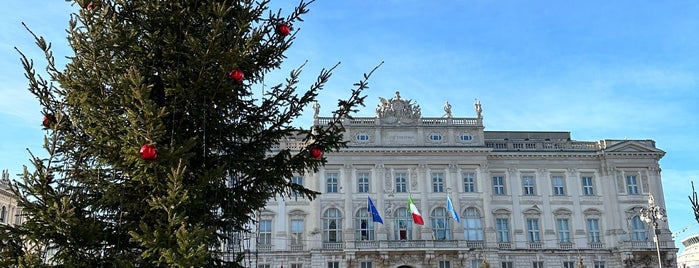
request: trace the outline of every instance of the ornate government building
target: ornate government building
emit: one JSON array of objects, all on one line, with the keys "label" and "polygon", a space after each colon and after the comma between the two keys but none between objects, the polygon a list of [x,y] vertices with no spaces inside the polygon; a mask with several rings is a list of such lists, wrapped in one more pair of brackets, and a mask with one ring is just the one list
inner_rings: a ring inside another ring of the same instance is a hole
[{"label": "ornate government building", "polygon": [[[234,246],[246,254],[245,267],[326,268],[356,267],[361,268],[429,268],[479,267],[485,260],[493,267],[553,267],[578,268],[581,261],[587,268],[657,267],[660,260],[665,267],[676,267],[676,249],[666,221],[656,220],[657,228],[644,215],[652,195],[661,209],[665,207],[659,163],[665,152],[656,148],[654,140],[620,140],[574,141],[568,131],[484,131],[481,103],[475,102],[475,117],[452,117],[450,103],[444,105],[445,116],[423,118],[419,105],[397,93],[390,99],[381,98],[374,117],[345,119],[347,147],[339,152],[326,152],[327,163],[318,173],[300,174],[294,182],[323,193],[314,201],[299,198],[278,198],[268,202],[266,208],[258,212],[251,234],[242,236]],[[315,107],[314,122],[316,126],[328,125],[331,118],[319,116],[319,107]],[[301,139],[281,142],[280,148],[302,148]],[[418,212],[424,221],[422,225],[414,217]],[[414,209],[409,207],[409,198],[413,201]],[[657,232],[657,248],[653,238]]]}]

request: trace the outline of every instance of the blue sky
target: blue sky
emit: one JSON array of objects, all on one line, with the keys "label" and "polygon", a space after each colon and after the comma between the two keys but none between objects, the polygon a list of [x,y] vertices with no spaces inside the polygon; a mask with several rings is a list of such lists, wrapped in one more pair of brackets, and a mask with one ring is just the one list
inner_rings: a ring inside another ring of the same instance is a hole
[{"label": "blue sky", "polygon": [[[404,98],[413,99],[420,105],[424,116],[441,116],[443,103],[449,100],[454,116],[473,117],[473,100],[481,100],[486,130],[570,131],[574,140],[594,141],[605,139],[654,139],[658,147],[667,152],[661,163],[663,182],[671,230],[677,234],[677,243],[688,235],[699,231],[687,198],[691,194],[690,181],[699,179],[699,146],[695,139],[699,136],[699,126],[695,117],[699,114],[699,52],[699,1],[518,1],[488,0],[454,1],[374,0],[334,1],[320,0],[312,4],[304,22],[296,24],[297,38],[282,69],[268,77],[267,84],[277,84],[288,71],[308,60],[303,76],[303,86],[310,85],[321,68],[342,62],[320,96],[322,113],[329,113],[337,99],[347,96],[352,84],[382,61],[386,62],[371,77],[366,107],[359,116],[372,116],[379,97],[391,97],[397,89]],[[0,13],[0,85],[0,169],[9,169],[11,174],[20,173],[29,156],[26,147],[39,154],[43,138],[40,110],[34,97],[26,90],[27,85],[15,46],[34,59],[38,70],[43,68],[42,58],[31,37],[19,23],[26,22],[32,30],[53,43],[58,60],[71,53],[64,38],[68,15],[74,8],[64,1],[26,0],[8,0]],[[271,5],[288,9],[290,1],[276,0]],[[311,110],[297,123],[308,126]]]}]

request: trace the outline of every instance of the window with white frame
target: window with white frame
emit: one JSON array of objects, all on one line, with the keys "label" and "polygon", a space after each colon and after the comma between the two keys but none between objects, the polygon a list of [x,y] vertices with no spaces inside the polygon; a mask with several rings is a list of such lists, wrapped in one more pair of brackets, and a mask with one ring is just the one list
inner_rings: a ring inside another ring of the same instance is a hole
[{"label": "window with white frame", "polygon": [[394,234],[395,240],[412,240],[412,214],[408,213],[407,208],[403,207],[396,209],[395,215],[394,230]]},{"label": "window with white frame", "polygon": [[291,266],[291,268],[303,268],[302,264],[300,263],[292,263]]},{"label": "window with white frame", "polygon": [[451,268],[450,263],[450,261],[442,260],[440,260],[438,264],[439,266],[437,267],[442,268]]},{"label": "window with white frame", "polygon": [[[292,179],[292,183],[295,184],[302,186],[303,186],[303,177],[299,176],[293,176]],[[301,195],[299,193],[298,191],[294,191],[293,196],[297,198]]]},{"label": "window with white frame", "polygon": [[639,194],[638,185],[637,176],[633,175],[628,175],[627,177],[626,175],[627,193],[630,195],[637,195]]},{"label": "window with white frame", "polygon": [[605,262],[603,261],[594,261],[594,267],[592,268],[605,268]]},{"label": "window with white frame", "polygon": [[438,172],[437,172],[432,173],[433,192],[444,192],[444,173]]},{"label": "window with white frame", "polygon": [[583,195],[587,196],[591,196],[595,195],[594,185],[593,182],[593,178],[590,176],[582,176],[581,179],[582,189]]},{"label": "window with white frame", "polygon": [[513,262],[509,261],[505,261],[501,262],[501,268],[513,268],[514,266],[513,267]]},{"label": "window with white frame", "polygon": [[505,195],[506,193],[505,188],[505,184],[504,177],[502,176],[493,176],[492,178],[493,194],[496,195]]},{"label": "window with white frame", "polygon": [[523,193],[523,195],[535,195],[535,186],[534,177],[529,175],[522,177]]},{"label": "window with white frame", "polygon": [[587,228],[588,234],[588,242],[593,243],[599,243],[601,242],[600,237],[600,230],[599,219],[597,218],[588,218],[586,221]]},{"label": "window with white frame", "polygon": [[461,220],[462,220],[464,228],[464,239],[470,241],[483,241],[483,228],[481,219],[479,211],[473,207],[468,207],[465,211]]},{"label": "window with white frame", "polygon": [[527,219],[526,220],[527,228],[527,232],[528,242],[532,243],[536,243],[541,242],[540,237],[539,218],[529,218]]},{"label": "window with white frame", "polygon": [[570,235],[570,231],[569,220],[566,218],[560,218],[556,219],[556,226],[558,234],[558,239],[559,243],[569,243],[571,242]]},{"label": "window with white frame", "polygon": [[373,266],[372,262],[371,262],[364,261],[360,262],[360,268],[372,268]]},{"label": "window with white frame", "polygon": [[257,243],[264,245],[270,245],[272,241],[272,220],[260,220],[259,223],[259,242]]},{"label": "window with white frame", "polygon": [[464,192],[475,192],[475,172],[464,172],[463,175],[463,186]]},{"label": "window with white frame", "polygon": [[507,218],[497,218],[496,221],[496,230],[497,238],[498,242],[504,243],[508,243],[510,242],[509,229],[509,219]]},{"label": "window with white frame", "polygon": [[328,262],[327,268],[340,268],[339,262],[331,261],[332,262]]},{"label": "window with white frame", "polygon": [[369,184],[370,186],[369,179],[369,172],[358,172],[357,175],[357,188],[359,193],[368,193],[369,191]]},{"label": "window with white frame", "polygon": [[438,207],[432,211],[431,217],[432,223],[433,233],[436,240],[450,240],[451,238],[450,228],[448,215],[444,207]]},{"label": "window with white frame", "polygon": [[556,195],[561,196],[566,195],[565,186],[565,181],[563,177],[561,176],[554,176],[552,178],[553,194]]},{"label": "window with white frame", "polygon": [[341,213],[338,209],[334,208],[328,208],[323,215],[323,242],[342,242],[342,218]]},{"label": "window with white frame", "polygon": [[0,222],[4,223],[6,220],[6,218],[7,210],[5,206],[2,206],[0,214]]},{"label": "window with white frame", "polygon": [[575,263],[572,261],[564,261],[563,263],[563,267],[566,268],[575,268]]},{"label": "window with white frame", "polygon": [[535,268],[544,268],[544,262],[542,261],[534,261],[532,267]]},{"label": "window with white frame", "polygon": [[338,191],[338,173],[336,172],[327,172],[326,175],[326,192],[329,193],[337,193]]},{"label": "window with white frame", "polygon": [[356,231],[355,236],[356,240],[374,240],[374,223],[370,216],[366,207],[364,207],[356,212],[355,217],[355,229]]},{"label": "window with white frame", "polygon": [[632,240],[635,241],[645,241],[647,240],[646,233],[646,228],[644,223],[640,218],[638,215],[632,217]]},{"label": "window with white frame", "polygon": [[400,193],[402,192],[403,193],[407,192],[407,174],[403,172],[399,172],[395,173],[395,182],[396,192]]},{"label": "window with white frame", "polygon": [[290,222],[291,244],[294,245],[299,245],[303,243],[303,242],[304,220],[300,219],[292,219]]}]

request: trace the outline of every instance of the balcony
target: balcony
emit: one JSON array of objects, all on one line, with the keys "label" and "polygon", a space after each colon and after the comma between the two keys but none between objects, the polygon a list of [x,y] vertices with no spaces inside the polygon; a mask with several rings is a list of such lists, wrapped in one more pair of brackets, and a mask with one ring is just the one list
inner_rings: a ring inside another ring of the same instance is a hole
[{"label": "balcony", "polygon": [[565,250],[569,250],[574,248],[573,247],[574,244],[570,242],[559,242],[559,249]]},{"label": "balcony", "polygon": [[604,248],[604,244],[600,242],[592,242],[588,243],[588,248],[593,249],[602,249]]},{"label": "balcony", "polygon": [[529,242],[528,247],[529,245],[529,249],[542,249],[543,247],[543,243],[539,242]]}]

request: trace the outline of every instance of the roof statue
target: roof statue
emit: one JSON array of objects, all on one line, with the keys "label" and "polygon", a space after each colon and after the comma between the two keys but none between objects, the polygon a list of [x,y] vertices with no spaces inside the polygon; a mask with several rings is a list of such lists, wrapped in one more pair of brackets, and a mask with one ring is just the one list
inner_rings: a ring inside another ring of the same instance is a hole
[{"label": "roof statue", "polygon": [[477,116],[477,118],[482,118],[482,109],[480,101],[477,98],[475,104],[475,109]]},{"label": "roof statue", "polygon": [[407,123],[413,123],[417,121],[417,119],[421,118],[421,113],[420,106],[415,103],[411,100],[401,98],[399,91],[396,91],[395,97],[390,99],[386,99],[382,97],[379,97],[381,103],[377,105],[376,112],[376,117],[380,119],[384,123],[392,124]]}]

